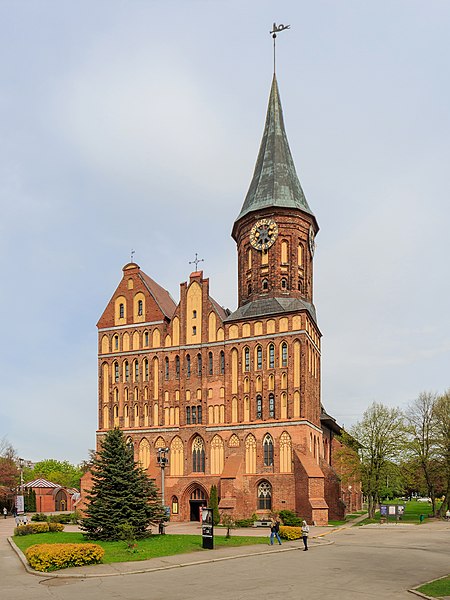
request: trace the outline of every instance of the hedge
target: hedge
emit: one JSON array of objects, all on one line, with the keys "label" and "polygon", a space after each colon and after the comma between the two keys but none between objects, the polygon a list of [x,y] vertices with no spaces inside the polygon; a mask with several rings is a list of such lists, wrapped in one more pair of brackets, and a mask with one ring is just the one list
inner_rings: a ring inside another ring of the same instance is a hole
[{"label": "hedge", "polygon": [[294,540],[303,538],[302,537],[302,532],[301,527],[285,526],[281,526],[280,529],[279,533],[281,538],[289,540]]},{"label": "hedge", "polygon": [[104,549],[97,544],[89,543],[76,544],[66,543],[58,544],[38,544],[31,546],[26,550],[25,555],[31,567],[37,571],[46,572],[77,566],[100,563],[104,554]]},{"label": "hedge", "polygon": [[27,535],[41,533],[63,531],[64,525],[58,523],[36,522],[31,523],[17,526],[14,530],[14,535],[22,536]]}]

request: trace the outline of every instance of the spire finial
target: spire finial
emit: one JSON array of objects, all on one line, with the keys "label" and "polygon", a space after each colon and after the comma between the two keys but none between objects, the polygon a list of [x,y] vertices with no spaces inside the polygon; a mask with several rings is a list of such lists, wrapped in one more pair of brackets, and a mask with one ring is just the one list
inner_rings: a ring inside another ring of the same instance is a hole
[{"label": "spire finial", "polygon": [[199,254],[195,253],[195,259],[193,261],[189,261],[189,264],[195,264],[195,268],[197,272],[198,269],[198,263],[203,262],[204,262],[204,259],[198,259],[198,255]]},{"label": "spire finial", "polygon": [[272,34],[273,42],[273,61],[274,65],[273,70],[275,76],[276,68],[276,41],[277,33],[290,28],[290,25],[286,25],[281,24],[277,26],[275,22],[273,25],[273,30],[269,32]]},{"label": "spire finial", "polygon": [[133,263],[134,263],[134,258],[135,250],[133,249],[131,249],[131,258],[130,262]]}]

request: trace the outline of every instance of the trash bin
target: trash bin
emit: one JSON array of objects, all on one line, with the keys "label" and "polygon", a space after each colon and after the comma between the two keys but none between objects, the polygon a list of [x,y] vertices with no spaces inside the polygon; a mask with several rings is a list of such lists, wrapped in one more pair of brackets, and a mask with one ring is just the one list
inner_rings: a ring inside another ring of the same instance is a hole
[{"label": "trash bin", "polygon": [[426,515],[421,514],[419,517],[420,523],[423,523],[425,516]]}]

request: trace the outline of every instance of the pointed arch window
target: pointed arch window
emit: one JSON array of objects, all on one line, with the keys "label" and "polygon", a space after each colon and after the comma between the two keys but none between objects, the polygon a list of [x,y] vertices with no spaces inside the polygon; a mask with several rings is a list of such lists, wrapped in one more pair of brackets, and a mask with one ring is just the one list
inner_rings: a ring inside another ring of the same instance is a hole
[{"label": "pointed arch window", "polygon": [[190,406],[187,406],[186,409],[186,424],[189,425],[191,424],[191,410]]},{"label": "pointed arch window", "polygon": [[148,347],[149,345],[149,333],[147,330],[144,334],[144,346]]},{"label": "pointed arch window", "polygon": [[282,290],[286,290],[288,289],[288,285],[287,280],[286,278],[282,278],[281,282],[281,286]]},{"label": "pointed arch window", "polygon": [[119,339],[118,335],[115,335],[114,338],[114,349],[117,350],[118,350],[119,346]]},{"label": "pointed arch window", "polygon": [[268,291],[269,287],[269,284],[267,279],[263,279],[262,284],[262,290],[264,291]]},{"label": "pointed arch window", "polygon": [[275,398],[273,393],[270,393],[269,396],[269,418],[275,418]]},{"label": "pointed arch window", "polygon": [[197,356],[197,371],[198,377],[201,377],[202,375],[202,355],[199,353]]},{"label": "pointed arch window", "polygon": [[288,363],[288,354],[287,350],[288,350],[286,342],[283,342],[281,348],[281,366],[283,367],[287,367]]},{"label": "pointed arch window", "polygon": [[149,379],[149,364],[148,359],[144,359],[144,375],[145,381],[148,381]]},{"label": "pointed arch window", "polygon": [[168,380],[169,378],[169,358],[167,357],[165,357],[165,380]]},{"label": "pointed arch window", "polygon": [[272,369],[275,367],[275,349],[274,344],[270,344],[269,347],[269,368]]},{"label": "pointed arch window", "polygon": [[209,352],[208,357],[208,371],[209,375],[213,375],[213,356],[212,352]]},{"label": "pointed arch window", "polygon": [[136,360],[134,364],[134,377],[136,382],[140,381],[139,380],[139,364],[137,360]]},{"label": "pointed arch window", "polygon": [[249,372],[250,370],[250,350],[247,346],[244,350],[244,368],[245,372]]},{"label": "pointed arch window", "polygon": [[272,510],[272,487],[268,481],[264,481],[259,484],[258,489],[258,510]]},{"label": "pointed arch window", "polygon": [[264,465],[265,466],[273,466],[273,458],[274,450],[272,437],[268,434],[265,435],[263,442]]},{"label": "pointed arch window", "polygon": [[192,447],[192,458],[193,472],[205,472],[205,456],[204,443],[201,437],[197,436],[194,440]]},{"label": "pointed arch window", "polygon": [[138,300],[138,316],[142,316],[143,314],[143,302],[142,300]]},{"label": "pointed arch window", "polygon": [[177,355],[176,354],[175,360],[176,378],[179,379],[180,377],[180,357]]},{"label": "pointed arch window", "polygon": [[256,398],[256,418],[258,419],[262,419],[262,413],[263,415],[262,408],[262,397],[261,395],[257,395]]},{"label": "pointed arch window", "polygon": [[115,382],[119,382],[119,365],[116,361],[116,363],[114,363],[114,380]]},{"label": "pointed arch window", "polygon": [[225,372],[225,355],[224,351],[221,351],[220,354],[220,374],[222,374],[222,376]]},{"label": "pointed arch window", "polygon": [[178,514],[179,508],[178,500],[177,496],[173,496],[172,499],[171,503],[172,505],[172,514]]},{"label": "pointed arch window", "polygon": [[124,318],[124,304],[122,303],[120,303],[119,308],[119,318]]},{"label": "pointed arch window", "polygon": [[125,381],[128,382],[129,380],[129,365],[128,361],[125,361],[124,369],[125,371]]},{"label": "pointed arch window", "polygon": [[190,378],[191,374],[191,359],[189,353],[186,357],[186,374],[187,378]]},{"label": "pointed arch window", "polygon": [[262,346],[258,345],[257,348],[256,355],[257,353],[257,368],[258,370],[262,369],[262,356],[263,358]]}]

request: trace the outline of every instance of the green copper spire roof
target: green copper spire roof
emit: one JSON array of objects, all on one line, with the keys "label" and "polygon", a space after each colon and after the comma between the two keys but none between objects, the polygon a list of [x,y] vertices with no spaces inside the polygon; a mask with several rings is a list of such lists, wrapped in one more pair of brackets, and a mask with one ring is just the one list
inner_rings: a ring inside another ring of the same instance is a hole
[{"label": "green copper spire roof", "polygon": [[256,211],[269,207],[295,208],[312,215],[314,215],[308,205],[296,173],[285,130],[281,105],[276,77],[274,73],[264,131],[252,180],[246,197],[237,221],[247,214]]}]

